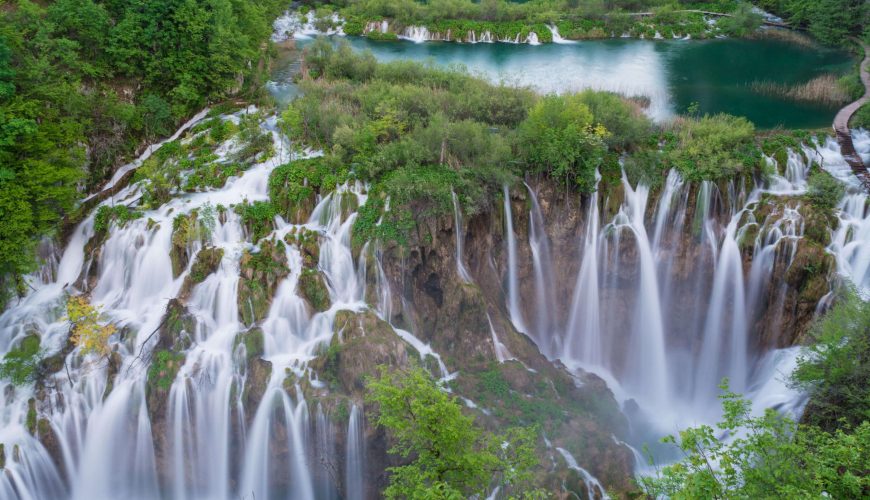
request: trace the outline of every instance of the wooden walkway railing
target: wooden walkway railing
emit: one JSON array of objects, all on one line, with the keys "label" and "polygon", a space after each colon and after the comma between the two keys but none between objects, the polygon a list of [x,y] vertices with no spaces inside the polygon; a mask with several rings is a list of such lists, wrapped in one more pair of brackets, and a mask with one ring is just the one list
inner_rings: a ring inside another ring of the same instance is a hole
[{"label": "wooden walkway railing", "polygon": [[870,46],[862,42],[859,42],[864,50],[865,56],[860,66],[860,76],[865,88],[865,93],[861,98],[841,109],[836,115],[833,126],[843,157],[868,192],[870,192],[870,173],[854,146],[849,126],[849,121],[857,110],[866,103],[870,102]]}]

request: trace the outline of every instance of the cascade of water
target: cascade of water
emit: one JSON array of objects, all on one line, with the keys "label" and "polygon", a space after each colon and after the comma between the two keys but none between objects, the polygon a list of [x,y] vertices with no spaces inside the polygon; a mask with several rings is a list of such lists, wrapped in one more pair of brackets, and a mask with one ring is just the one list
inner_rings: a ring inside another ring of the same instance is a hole
[{"label": "cascade of water", "polygon": [[402,34],[399,38],[411,41],[415,43],[422,43],[430,40],[433,38],[428,29],[424,26],[410,26],[405,28]]},{"label": "cascade of water", "polygon": [[[568,451],[563,448],[555,448],[561,454],[569,468],[579,472],[582,477],[587,489],[587,496],[588,500],[596,500],[600,498],[602,500],[607,500],[610,498],[607,494],[605,488],[601,485],[600,481],[585,469],[579,466],[574,456]],[[602,495],[601,497],[596,493],[596,489]]]},{"label": "cascade of water", "polygon": [[829,249],[836,256],[838,269],[841,274],[848,277],[866,299],[870,299],[870,243],[870,213],[870,197],[864,194],[848,194],[840,204],[840,226],[832,233],[832,241]]},{"label": "cascade of water", "polygon": [[454,225],[456,244],[456,261],[457,273],[462,281],[469,283],[473,281],[464,265],[463,260],[464,230],[463,232],[461,208],[459,204],[457,196],[454,191],[451,191],[452,198],[454,209]]},{"label": "cascade of water", "polygon": [[520,304],[518,277],[516,238],[514,233],[509,190],[507,185],[503,186],[505,228],[505,238],[508,261],[507,278],[508,291],[507,296],[508,301],[507,305],[511,320],[515,328],[522,332],[526,332],[526,329]]},{"label": "cascade of water", "polygon": [[558,44],[576,44],[576,41],[564,39],[560,34],[557,26],[553,25],[547,25],[547,26],[551,33],[553,43]]},{"label": "cascade of water", "polygon": [[537,196],[530,186],[525,185],[529,192],[532,201],[530,215],[529,242],[533,259],[533,268],[535,276],[536,308],[535,312],[536,318],[534,335],[536,336],[539,345],[546,346],[546,338],[552,338],[551,333],[555,327],[554,320],[554,308],[556,304],[554,285],[555,281],[552,269],[552,258],[549,241]]},{"label": "cascade of water", "polygon": [[501,363],[515,358],[513,356],[507,348],[498,338],[489,313],[487,313],[487,318],[491,333],[492,340],[497,361]]},{"label": "cascade of water", "polygon": [[668,402],[668,394],[670,386],[666,356],[664,330],[655,263],[644,223],[644,216],[649,192],[647,187],[641,183],[633,190],[627,178],[623,173],[623,184],[626,202],[622,209],[629,220],[626,226],[631,230],[634,236],[638,254],[640,277],[638,296],[633,324],[632,341],[627,354],[628,363],[626,381],[638,394],[643,394],[649,401],[659,404]]},{"label": "cascade of water", "polygon": [[606,366],[604,342],[599,312],[601,307],[599,299],[599,222],[598,193],[594,192],[591,196],[588,204],[585,234],[582,240],[582,260],[576,283],[562,356],[568,359],[576,359],[585,364],[598,367]]},{"label": "cascade of water", "polygon": [[328,417],[323,411],[322,407],[319,403],[316,415],[315,428],[316,450],[315,463],[320,466],[316,471],[316,498],[326,500],[337,500],[338,498],[334,477],[334,470],[333,465],[336,459],[335,440],[331,424]]},{"label": "cascade of water", "polygon": [[733,217],[727,228],[714,276],[712,294],[708,309],[700,355],[697,363],[695,393],[697,399],[715,400],[718,385],[723,376],[729,376],[733,389],[739,392],[745,388],[747,369],[747,345],[746,304],[742,258],[736,235],[739,216]]},{"label": "cascade of water", "polygon": [[365,496],[365,444],[364,425],[362,412],[357,405],[353,405],[350,414],[347,433],[347,445],[345,465],[345,498],[349,500],[362,500]]}]

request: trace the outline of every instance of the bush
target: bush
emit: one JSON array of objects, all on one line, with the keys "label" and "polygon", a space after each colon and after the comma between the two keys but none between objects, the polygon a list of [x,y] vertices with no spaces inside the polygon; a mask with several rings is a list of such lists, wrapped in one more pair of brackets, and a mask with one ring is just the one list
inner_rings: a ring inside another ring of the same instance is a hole
[{"label": "bush", "polygon": [[675,140],[666,145],[666,161],[669,166],[677,168],[684,178],[692,181],[729,179],[743,173],[751,172],[761,164],[761,153],[754,143],[754,126],[745,118],[721,114],[712,116],[708,115],[698,119],[686,118],[677,124]]},{"label": "bush", "polygon": [[536,429],[510,429],[498,436],[485,432],[475,424],[473,418],[465,415],[456,399],[441,389],[426,372],[417,367],[403,372],[390,372],[382,366],[379,377],[368,381],[367,403],[376,405],[377,411],[373,416],[375,425],[386,430],[392,438],[389,453],[401,457],[406,465],[388,468],[390,484],[384,491],[385,498],[465,498],[473,496],[483,496],[497,486],[504,490],[523,490],[532,478],[531,470],[537,463],[535,452]]},{"label": "bush", "polygon": [[853,290],[848,290],[839,297],[836,305],[810,330],[810,336],[813,341],[800,358],[793,378],[795,385],[808,393],[810,399],[804,414],[804,421],[831,432],[845,425],[854,428],[870,419],[870,365],[870,303],[864,302]]},{"label": "bush", "polygon": [[838,205],[845,193],[845,189],[842,183],[828,173],[816,167],[808,180],[808,189],[807,196],[811,203],[822,209],[830,211]]}]

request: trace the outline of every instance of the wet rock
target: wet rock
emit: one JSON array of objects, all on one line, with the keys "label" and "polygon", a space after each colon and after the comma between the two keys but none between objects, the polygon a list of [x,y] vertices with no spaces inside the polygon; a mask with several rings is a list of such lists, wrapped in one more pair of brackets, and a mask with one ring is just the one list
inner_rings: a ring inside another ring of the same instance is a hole
[{"label": "wet rock", "polygon": [[188,312],[184,304],[178,299],[170,299],[167,305],[167,309],[159,330],[159,339],[154,350],[165,350],[175,352],[180,352],[189,348],[192,343],[192,339],[195,332],[196,324],[196,318]]},{"label": "wet rock", "polygon": [[250,326],[264,319],[268,313],[276,288],[280,282],[288,273],[284,243],[280,241],[267,240],[260,243],[260,251],[255,253],[246,250],[240,260],[240,271],[241,275],[238,286],[238,305],[240,314],[245,325]]},{"label": "wet rock", "polygon": [[217,270],[220,264],[224,254],[223,248],[208,247],[200,250],[197,254],[190,271],[183,284],[182,289],[179,295],[184,298],[188,297],[192,288],[203,281]]},{"label": "wet rock", "polygon": [[177,216],[173,221],[173,228],[171,239],[170,257],[171,261],[173,276],[176,278],[181,275],[188,266],[191,256],[191,246],[193,242],[200,238],[200,229],[198,225],[198,216],[196,211],[192,211],[190,214]]}]

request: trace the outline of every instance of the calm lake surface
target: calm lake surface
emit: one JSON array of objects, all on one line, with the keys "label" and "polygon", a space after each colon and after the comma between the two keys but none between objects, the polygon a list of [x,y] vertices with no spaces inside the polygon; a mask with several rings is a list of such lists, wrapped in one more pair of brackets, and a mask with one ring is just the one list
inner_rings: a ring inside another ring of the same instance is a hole
[{"label": "calm lake surface", "polygon": [[838,107],[794,101],[757,93],[750,88],[753,82],[769,81],[791,85],[800,84],[826,73],[843,74],[855,63],[850,55],[843,51],[815,47],[811,48],[778,41],[725,39],[704,41],[688,40],[648,40],[622,39],[533,46],[501,43],[480,44],[389,42],[378,42],[358,37],[346,37],[356,50],[369,50],[380,60],[410,59],[443,66],[460,65],[493,81],[532,86],[542,92],[568,92],[591,88],[618,92],[630,96],[644,96],[650,99],[649,115],[659,121],[684,112],[695,101],[703,113],[724,112],[747,117],[760,128],[816,128],[830,125]]}]

